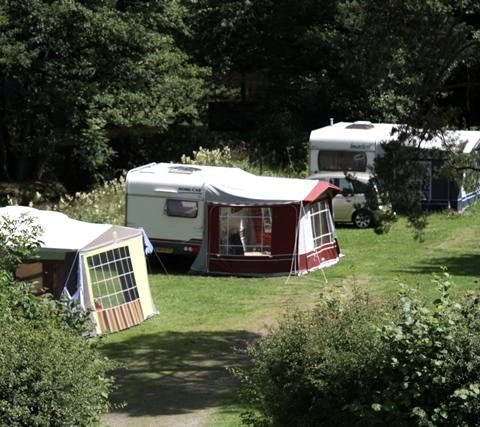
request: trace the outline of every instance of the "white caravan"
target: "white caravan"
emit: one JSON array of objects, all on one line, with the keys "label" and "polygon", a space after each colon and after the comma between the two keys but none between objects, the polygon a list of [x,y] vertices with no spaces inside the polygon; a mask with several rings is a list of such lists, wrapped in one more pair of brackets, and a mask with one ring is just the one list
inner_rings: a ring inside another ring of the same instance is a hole
[{"label": "white caravan", "polygon": [[129,171],[126,180],[126,222],[137,227],[142,227],[159,253],[189,253],[197,254],[190,271],[199,273],[247,275],[302,274],[331,265],[338,261],[340,253],[331,212],[332,199],[341,189],[327,181],[258,176],[236,168],[159,163],[153,163]]},{"label": "white caravan", "polygon": [[375,124],[365,121],[358,121],[353,123],[345,122],[340,122],[314,130],[310,133],[310,174],[333,171],[368,172],[369,168],[373,166],[375,157],[382,153],[382,149],[381,144],[392,139],[392,131],[395,125],[389,124]]},{"label": "white caravan", "polygon": [[142,227],[155,247],[156,251],[162,253],[197,253],[203,238],[204,224],[205,189],[203,184],[212,180],[220,181],[229,175],[234,180],[236,175],[241,175],[245,172],[239,169],[201,166],[179,165],[164,163],[151,163],[128,171],[126,179],[126,223],[134,227]]},{"label": "white caravan", "polygon": [[[368,121],[358,121],[354,122],[339,122],[311,131],[309,143],[310,147],[310,157],[309,161],[310,175],[327,172],[347,172],[351,174],[369,172],[374,165],[375,158],[383,153],[382,144],[398,138],[395,131],[400,125],[381,123],[372,123]],[[421,191],[423,195],[423,205],[425,209],[438,209],[449,207],[461,211],[480,197],[480,189],[467,193],[463,188],[459,188],[453,183],[438,179],[435,175],[435,171],[441,164],[441,160],[433,158],[428,158],[428,148],[442,149],[442,144],[440,140],[434,139],[423,144],[425,156],[420,162],[427,173],[421,183]],[[458,141],[458,143],[465,142],[464,152],[469,153],[480,148],[480,131],[471,131],[459,130],[447,132],[447,137]]]}]

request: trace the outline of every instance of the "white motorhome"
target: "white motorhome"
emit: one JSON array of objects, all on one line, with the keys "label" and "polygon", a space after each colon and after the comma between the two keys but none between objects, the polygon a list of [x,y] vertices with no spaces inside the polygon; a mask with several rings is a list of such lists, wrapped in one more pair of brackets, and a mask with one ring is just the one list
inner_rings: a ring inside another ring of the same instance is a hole
[{"label": "white motorhome", "polygon": [[[369,172],[374,165],[375,158],[383,153],[382,144],[397,139],[396,130],[399,124],[373,123],[369,121],[339,122],[334,124],[332,120],[330,125],[311,131],[309,143],[310,147],[310,157],[309,162],[310,174],[339,171],[353,174],[357,172]],[[442,149],[442,141],[438,139],[433,139],[423,144],[424,152],[423,158],[419,161],[426,173],[419,185],[423,196],[423,205],[425,209],[432,209],[451,208],[461,211],[480,197],[480,189],[474,191],[466,192],[464,188],[459,188],[452,182],[448,182],[435,177],[435,169],[441,166],[442,161],[434,156],[430,159],[427,150],[433,148]],[[480,131],[473,131],[459,130],[447,132],[446,136],[461,143],[465,142],[464,152],[469,153],[480,148]]]}]

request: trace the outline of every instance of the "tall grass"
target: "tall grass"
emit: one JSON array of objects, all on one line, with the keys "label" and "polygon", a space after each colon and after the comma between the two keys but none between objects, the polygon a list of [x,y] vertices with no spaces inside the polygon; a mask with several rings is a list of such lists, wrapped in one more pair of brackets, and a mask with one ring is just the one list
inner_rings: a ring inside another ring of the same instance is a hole
[{"label": "tall grass", "polygon": [[[58,202],[49,202],[39,195],[38,202],[34,199],[30,202],[30,206],[50,210],[59,211],[73,218],[83,221],[97,223],[102,223],[123,225],[125,221],[124,217],[125,213],[125,174],[118,178],[108,181],[88,192],[78,192],[74,194],[65,194],[59,198]],[[11,200],[11,204],[16,204],[17,200]]]},{"label": "tall grass", "polygon": [[80,220],[102,223],[124,224],[125,206],[125,176],[122,176],[117,179],[106,182],[103,185],[88,193],[78,193],[68,199],[64,199],[58,207],[58,209]]}]

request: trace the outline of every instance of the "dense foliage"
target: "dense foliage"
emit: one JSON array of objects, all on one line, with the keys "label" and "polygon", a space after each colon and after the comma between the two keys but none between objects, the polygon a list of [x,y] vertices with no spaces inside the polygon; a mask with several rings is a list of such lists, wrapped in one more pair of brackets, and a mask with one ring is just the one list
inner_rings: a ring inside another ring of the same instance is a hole
[{"label": "dense foliage", "polygon": [[109,408],[108,396],[113,384],[108,372],[112,367],[111,362],[100,355],[95,346],[95,341],[86,337],[91,329],[88,313],[64,301],[55,300],[47,295],[37,296],[33,293],[31,284],[14,280],[13,272],[21,259],[33,257],[38,246],[40,229],[28,217],[18,220],[3,218],[0,230],[0,343],[0,424],[7,426],[59,426],[90,426],[99,420],[100,415]]},{"label": "dense foliage", "polygon": [[65,195],[56,203],[39,204],[40,207],[44,207],[50,210],[60,211],[72,218],[88,222],[124,225],[125,221],[125,178],[123,174],[120,178],[107,181],[88,192],[77,192],[73,195]]},{"label": "dense foliage", "polygon": [[305,144],[310,130],[327,123],[330,117],[340,120],[394,121],[428,129],[477,125],[480,121],[475,106],[479,99],[478,81],[480,74],[478,58],[479,4],[474,1],[426,1],[332,0],[320,2],[309,0],[254,1],[236,0],[225,3],[209,0],[131,1],[49,0],[1,1],[0,9],[0,179],[23,182],[35,179],[61,180],[70,189],[80,190],[97,179],[113,179],[120,171],[147,161],[176,160],[201,146],[212,150],[241,143],[254,166],[305,170],[306,158]]},{"label": "dense foliage", "polygon": [[154,132],[161,133],[177,120],[186,121],[197,117],[200,107],[197,101],[203,97],[204,73],[199,67],[191,63],[187,55],[178,48],[173,33],[180,31],[182,20],[176,1],[157,3],[155,9],[123,8],[112,0],[94,1],[29,1],[0,1],[0,125],[0,178],[24,181],[29,179],[62,178],[71,180],[81,175],[87,180],[103,171],[114,154],[112,142],[115,137],[136,137]]},{"label": "dense foliage", "polygon": [[460,303],[451,298],[451,279],[447,273],[434,279],[441,295],[431,303],[424,303],[412,288],[403,287],[395,308],[380,316],[377,309],[364,295],[355,293],[350,297],[327,299],[311,312],[294,314],[285,318],[278,328],[249,348],[251,367],[237,372],[243,395],[251,409],[244,416],[244,424],[259,426],[283,426],[394,425],[399,426],[422,425],[474,425],[480,416],[480,341],[478,335],[480,324],[479,299],[471,296]]}]

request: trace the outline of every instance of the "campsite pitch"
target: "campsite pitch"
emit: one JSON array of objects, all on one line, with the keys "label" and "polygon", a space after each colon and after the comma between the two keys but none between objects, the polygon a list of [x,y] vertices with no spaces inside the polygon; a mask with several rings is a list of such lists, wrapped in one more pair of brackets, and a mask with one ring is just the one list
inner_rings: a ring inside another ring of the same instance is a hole
[{"label": "campsite pitch", "polygon": [[[266,332],[286,311],[296,307],[303,309],[311,307],[326,292],[347,292],[353,284],[369,290],[377,298],[390,298],[396,295],[399,282],[415,285],[429,297],[436,292],[431,282],[432,273],[439,272],[441,266],[446,266],[454,278],[456,294],[478,289],[478,242],[475,238],[480,232],[478,220],[479,207],[474,207],[463,215],[437,214],[430,217],[424,243],[419,243],[412,239],[410,230],[403,219],[386,235],[375,235],[372,230],[359,230],[352,227],[338,228],[338,237],[343,256],[339,263],[325,270],[302,277],[291,277],[286,284],[286,277],[268,278],[249,278],[190,276],[171,269],[167,275],[157,266],[150,276],[152,292],[159,314],[140,325],[122,332],[105,336],[100,342],[103,353],[124,365],[116,372],[118,388],[111,400],[117,404],[124,402],[126,406],[115,409],[104,417],[105,425],[138,427],[153,426],[239,426],[242,407],[234,392],[234,382],[226,368],[245,363],[242,353],[237,350]],[[165,259],[165,266],[168,272],[170,262]]]}]

